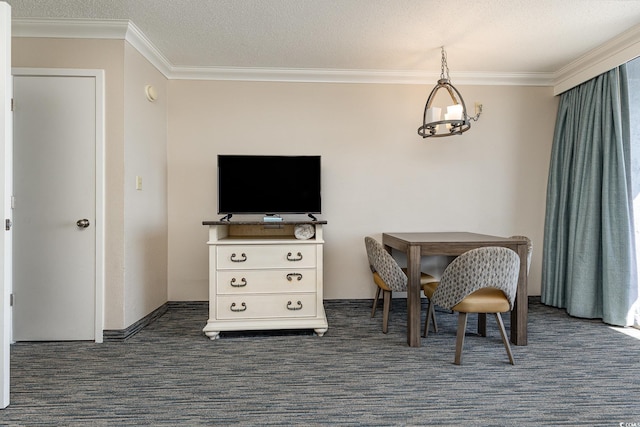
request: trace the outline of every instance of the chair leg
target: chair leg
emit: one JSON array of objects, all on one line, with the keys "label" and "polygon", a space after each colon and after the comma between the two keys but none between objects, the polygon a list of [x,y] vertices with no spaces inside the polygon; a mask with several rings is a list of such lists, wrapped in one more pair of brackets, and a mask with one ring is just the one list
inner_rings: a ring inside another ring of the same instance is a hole
[{"label": "chair leg", "polygon": [[424,329],[423,332],[422,337],[426,338],[428,336],[428,332],[430,323],[431,316],[433,308],[433,304],[429,302],[427,313],[425,319]]},{"label": "chair leg", "polygon": [[390,307],[392,291],[385,291],[387,290],[383,291],[383,297],[384,301],[383,306],[383,333],[387,334],[388,330],[388,323]]},{"label": "chair leg", "polygon": [[[431,313],[433,324],[434,333],[437,333],[438,331],[437,323],[436,319],[435,308],[431,310]],[[430,301],[430,309],[433,305]]]},{"label": "chair leg", "polygon": [[481,337],[486,337],[486,313],[478,313],[478,335],[483,336]]},{"label": "chair leg", "polygon": [[375,315],[376,310],[380,294],[381,289],[382,288],[378,287],[377,288],[374,298],[372,309],[371,317],[373,318]]},{"label": "chair leg", "polygon": [[434,305],[429,301],[428,308],[425,320],[424,329],[422,336],[422,337],[426,338],[428,335],[429,326],[433,321],[433,325],[434,333],[437,333],[437,325],[436,321]]},{"label": "chair leg", "polygon": [[455,359],[454,363],[457,365],[461,365],[462,356],[462,352],[466,330],[467,320],[467,313],[459,312],[458,321],[457,331],[456,348]]},{"label": "chair leg", "polygon": [[500,313],[495,313],[496,320],[498,324],[500,331],[501,336],[507,352],[509,359],[509,360],[512,365],[516,365],[515,364],[511,349],[509,342]]}]

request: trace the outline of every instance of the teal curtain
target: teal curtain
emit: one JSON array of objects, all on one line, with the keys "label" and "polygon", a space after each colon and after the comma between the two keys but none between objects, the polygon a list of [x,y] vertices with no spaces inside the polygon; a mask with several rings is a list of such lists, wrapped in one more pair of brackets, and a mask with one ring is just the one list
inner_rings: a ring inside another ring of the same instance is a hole
[{"label": "teal curtain", "polygon": [[587,318],[598,318],[611,325],[626,326],[633,324],[632,307],[637,297],[637,278],[630,172],[630,133],[628,123],[628,97],[626,79],[626,67],[622,66],[599,76],[573,89],[561,94],[552,149],[548,184],[543,253],[542,290],[541,301],[545,304],[566,309],[571,316]]}]

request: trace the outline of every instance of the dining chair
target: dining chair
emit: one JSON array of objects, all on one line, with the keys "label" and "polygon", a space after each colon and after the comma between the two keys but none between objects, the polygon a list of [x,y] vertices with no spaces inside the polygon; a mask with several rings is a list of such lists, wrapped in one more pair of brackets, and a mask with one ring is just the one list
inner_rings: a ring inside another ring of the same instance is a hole
[{"label": "dining chair", "polygon": [[[527,257],[526,272],[528,276],[530,268],[532,253],[532,242],[530,238],[526,236],[522,235],[513,235],[509,237],[512,239],[527,240]],[[482,336],[486,336],[486,314],[478,314],[478,334]]]},{"label": "dining chair", "polygon": [[462,352],[466,330],[468,313],[494,314],[506,350],[511,364],[515,364],[512,352],[500,313],[509,312],[513,307],[517,289],[520,261],[518,254],[513,250],[502,247],[483,247],[468,251],[454,259],[444,271],[438,286],[433,294],[427,315],[427,328],[429,319],[435,305],[446,308],[458,313],[456,348],[454,363],[459,366],[462,361]]},{"label": "dining chair", "polygon": [[[381,291],[383,294],[383,333],[388,333],[388,323],[391,301],[393,292],[406,292],[408,280],[406,270],[400,267],[392,256],[383,246],[379,241],[367,235],[364,239],[370,268],[373,275],[373,279],[377,287],[373,303],[371,316],[374,318]],[[429,274],[421,272],[421,285],[433,282],[437,283],[436,278]],[[433,313],[433,317],[434,329],[436,324],[435,313]]]},{"label": "dining chair", "polygon": [[[527,275],[529,272],[532,254],[532,242],[529,237],[522,235],[511,235],[511,239],[527,240]],[[439,282],[434,281],[422,285],[423,292],[429,302]],[[486,336],[486,314],[479,314],[478,321],[478,333],[482,336]],[[425,339],[428,334],[428,327],[430,323],[428,315],[425,319],[424,331],[422,335]],[[437,332],[437,326],[435,323],[435,314],[433,317],[433,327],[435,332]]]}]

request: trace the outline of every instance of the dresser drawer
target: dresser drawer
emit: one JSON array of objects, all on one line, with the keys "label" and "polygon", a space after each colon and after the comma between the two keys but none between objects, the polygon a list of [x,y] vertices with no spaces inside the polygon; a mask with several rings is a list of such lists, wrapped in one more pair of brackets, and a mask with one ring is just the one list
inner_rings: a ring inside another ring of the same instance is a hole
[{"label": "dresser drawer", "polygon": [[271,295],[221,295],[216,297],[216,318],[220,320],[236,319],[263,318],[304,317],[316,315],[316,294],[283,294]]},{"label": "dresser drawer", "polygon": [[293,244],[289,245],[266,245],[262,246],[250,245],[231,245],[217,246],[216,251],[217,269],[252,269],[275,268],[297,268],[310,267],[312,268],[316,266],[316,245],[297,245]]},{"label": "dresser drawer", "polygon": [[216,273],[217,294],[273,293],[304,292],[316,292],[316,269],[301,269],[263,270],[221,270]]}]

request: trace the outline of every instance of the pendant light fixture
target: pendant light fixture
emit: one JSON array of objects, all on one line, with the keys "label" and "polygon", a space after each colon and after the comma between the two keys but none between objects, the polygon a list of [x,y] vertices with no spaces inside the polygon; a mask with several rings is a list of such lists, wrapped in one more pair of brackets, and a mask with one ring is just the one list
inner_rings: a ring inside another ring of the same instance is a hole
[{"label": "pendant light fixture", "polygon": [[[424,138],[433,137],[440,137],[456,135],[460,135],[470,129],[471,125],[471,121],[477,121],[482,111],[482,105],[478,104],[478,113],[472,117],[468,116],[466,105],[462,96],[458,90],[452,85],[450,79],[446,53],[443,46],[441,49],[441,71],[440,78],[428,97],[424,110],[423,121],[423,125],[418,128],[418,134]],[[451,100],[444,113],[444,119],[442,119],[442,108],[432,105],[437,93],[443,88],[448,94]]]}]

